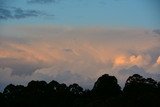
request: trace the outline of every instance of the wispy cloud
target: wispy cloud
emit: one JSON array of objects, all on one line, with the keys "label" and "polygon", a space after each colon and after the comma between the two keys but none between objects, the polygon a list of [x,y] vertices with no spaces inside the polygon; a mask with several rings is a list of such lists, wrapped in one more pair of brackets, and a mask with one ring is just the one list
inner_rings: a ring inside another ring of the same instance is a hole
[{"label": "wispy cloud", "polygon": [[37,3],[41,4],[48,3],[54,3],[58,1],[61,1],[59,0],[29,0],[26,2],[31,3]]},{"label": "wispy cloud", "polygon": [[47,14],[46,12],[43,12],[39,10],[33,9],[28,9],[30,8],[26,9],[18,7],[15,5],[11,6],[13,5],[9,5],[10,3],[10,1],[5,0],[7,1],[2,0],[1,2],[0,0],[0,20],[16,19],[21,19],[33,17],[51,17],[55,16],[51,14]]},{"label": "wispy cloud", "polygon": [[21,19],[31,17],[45,16],[45,14],[39,11],[33,10],[24,10],[20,8],[11,7],[5,8],[7,7],[0,7],[0,19],[6,19],[4,20],[11,19]]},{"label": "wispy cloud", "polygon": [[153,30],[153,32],[154,32],[160,36],[160,29],[157,29]]}]

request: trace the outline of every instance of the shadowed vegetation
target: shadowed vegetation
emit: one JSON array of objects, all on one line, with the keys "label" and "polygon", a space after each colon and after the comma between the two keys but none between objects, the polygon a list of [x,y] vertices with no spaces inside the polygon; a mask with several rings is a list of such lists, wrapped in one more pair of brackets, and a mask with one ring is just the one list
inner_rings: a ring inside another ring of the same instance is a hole
[{"label": "shadowed vegetation", "polygon": [[33,81],[29,82],[27,86],[18,85],[16,86],[11,84],[7,86],[6,87],[3,92],[4,93],[0,93],[0,103],[1,107],[160,107],[160,83],[159,83],[151,78],[144,78],[138,74],[134,74],[134,75],[129,77],[126,82],[124,87],[122,91],[121,87],[118,84],[116,77],[112,76],[107,75],[109,74],[105,74],[98,78],[98,79],[95,83],[93,89],[89,90],[84,90],[82,87],[75,83],[68,86],[65,83],[61,84],[54,80],[49,83],[47,83],[44,81]]}]

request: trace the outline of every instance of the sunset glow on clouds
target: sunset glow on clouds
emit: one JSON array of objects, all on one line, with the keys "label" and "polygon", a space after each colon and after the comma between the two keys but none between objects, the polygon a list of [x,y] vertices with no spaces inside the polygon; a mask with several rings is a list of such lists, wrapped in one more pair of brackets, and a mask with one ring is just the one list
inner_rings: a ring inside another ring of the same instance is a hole
[{"label": "sunset glow on clouds", "polygon": [[148,55],[136,55],[138,56],[134,55],[130,55],[132,56],[122,56],[115,58],[115,65],[119,65],[117,66],[122,65],[136,65],[142,67],[148,66],[151,62],[151,57]]},{"label": "sunset glow on clouds", "polygon": [[[84,28],[60,27],[52,26],[48,27],[44,26],[13,26],[5,26],[1,32],[0,41],[0,62],[1,68],[0,72],[2,77],[6,77],[6,81],[19,81],[19,83],[25,83],[30,80],[35,79],[49,80],[56,79],[61,82],[70,83],[76,82],[83,85],[83,86],[90,87],[94,80],[99,76],[105,73],[108,73],[117,76],[121,81],[125,80],[130,73],[123,75],[117,72],[123,69],[129,69],[135,66],[139,67],[135,69],[144,69],[145,73],[144,75],[147,76],[146,74],[150,75],[157,79],[160,79],[159,77],[153,74],[160,74],[160,71],[157,70],[160,64],[160,57],[159,59],[160,51],[158,50],[160,47],[160,43],[158,34],[150,30],[140,29],[126,29],[92,28]],[[17,36],[22,35],[24,36]]]},{"label": "sunset glow on clouds", "polygon": [[157,64],[159,64],[160,66],[160,55],[157,60]]}]

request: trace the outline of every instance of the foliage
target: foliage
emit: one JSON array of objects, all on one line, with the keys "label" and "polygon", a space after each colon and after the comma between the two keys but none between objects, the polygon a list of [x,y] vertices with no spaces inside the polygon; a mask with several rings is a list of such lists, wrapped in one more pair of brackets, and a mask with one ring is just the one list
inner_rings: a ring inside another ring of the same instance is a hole
[{"label": "foliage", "polygon": [[122,91],[121,88],[118,84],[116,77],[112,76],[107,75],[109,74],[105,74],[98,78],[98,79],[95,83],[93,89],[89,90],[84,90],[82,87],[75,83],[68,86],[65,83],[61,84],[54,80],[49,83],[47,83],[44,81],[33,81],[29,82],[27,86],[18,85],[16,86],[12,84],[8,85],[4,90],[3,93],[0,93],[0,103],[1,107],[55,107],[66,107],[64,106],[71,107],[119,107],[143,107],[147,106],[154,107],[160,107],[160,82],[155,81],[151,78],[144,78],[138,74],[134,74],[134,75],[129,77],[125,84],[125,86]]}]

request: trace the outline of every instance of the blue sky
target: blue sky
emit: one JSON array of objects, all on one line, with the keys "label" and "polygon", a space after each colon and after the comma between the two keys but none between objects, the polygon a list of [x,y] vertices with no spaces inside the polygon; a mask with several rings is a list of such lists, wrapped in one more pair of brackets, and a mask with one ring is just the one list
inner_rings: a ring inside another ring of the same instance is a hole
[{"label": "blue sky", "polygon": [[[158,0],[2,0],[0,1],[5,3],[1,3],[0,8],[9,8],[13,7],[22,9],[23,10],[34,10],[40,12],[41,12],[41,14],[35,17],[30,16],[30,17],[21,18],[15,19],[17,18],[8,18],[7,20],[1,19],[1,24],[47,24],[56,25],[77,26],[97,26],[118,27],[122,27],[155,28],[160,28],[160,9],[158,6],[160,5],[160,1]],[[3,15],[2,11],[0,11],[0,15]],[[49,1],[44,3],[43,2],[43,1]],[[31,1],[35,1],[36,2],[31,2]]]}]

